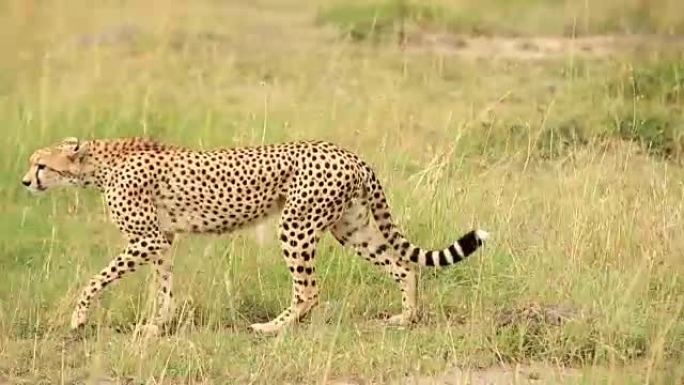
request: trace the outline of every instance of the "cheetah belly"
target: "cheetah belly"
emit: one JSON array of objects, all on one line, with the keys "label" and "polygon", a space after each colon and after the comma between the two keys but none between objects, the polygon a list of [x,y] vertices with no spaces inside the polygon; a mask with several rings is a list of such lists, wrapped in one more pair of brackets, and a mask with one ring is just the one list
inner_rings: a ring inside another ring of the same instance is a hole
[{"label": "cheetah belly", "polygon": [[[215,154],[208,153],[203,155],[201,170],[179,164],[165,176],[165,181],[160,184],[157,194],[157,205],[160,224],[166,231],[200,233],[226,233],[253,224],[263,218],[280,211],[284,202],[284,197],[288,187],[288,173],[271,163],[244,165],[237,167],[237,161],[228,155],[219,153]],[[202,172],[208,168],[208,172]]]},{"label": "cheetah belly", "polygon": [[166,232],[190,232],[194,225],[196,226],[198,221],[186,213],[185,212],[173,211],[166,208],[160,208],[158,211],[158,216],[161,229]]},{"label": "cheetah belly", "polygon": [[222,206],[207,206],[199,203],[180,208],[172,208],[167,204],[161,203],[158,207],[158,216],[161,229],[167,232],[214,233],[226,233],[255,223],[279,211],[283,203],[277,199],[266,201],[258,201],[248,207],[236,207],[227,203]]}]

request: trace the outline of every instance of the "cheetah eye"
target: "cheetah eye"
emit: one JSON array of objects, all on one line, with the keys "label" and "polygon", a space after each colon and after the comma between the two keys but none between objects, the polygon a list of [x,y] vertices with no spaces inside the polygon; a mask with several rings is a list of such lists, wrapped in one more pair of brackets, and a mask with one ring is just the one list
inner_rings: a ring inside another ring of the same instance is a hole
[{"label": "cheetah eye", "polygon": [[38,164],[37,167],[38,170],[44,170],[46,167],[46,165],[44,164]]}]

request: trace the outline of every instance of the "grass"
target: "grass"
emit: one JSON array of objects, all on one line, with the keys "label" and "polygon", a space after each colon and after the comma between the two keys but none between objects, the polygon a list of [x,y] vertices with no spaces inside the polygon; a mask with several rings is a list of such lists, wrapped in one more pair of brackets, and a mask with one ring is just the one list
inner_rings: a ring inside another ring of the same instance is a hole
[{"label": "grass", "polygon": [[[195,384],[206,383],[326,383],[339,378],[359,378],[372,384],[440,374],[451,367],[478,368],[507,363],[538,363],[577,368],[581,374],[573,383],[682,383],[684,336],[684,244],[682,210],[682,53],[653,44],[603,57],[572,54],[529,60],[506,58],[476,59],[450,52],[403,49],[392,44],[355,44],[326,22],[352,18],[330,4],[264,0],[248,5],[202,1],[185,4],[116,2],[92,8],[80,3],[3,2],[0,14],[0,125],[3,131],[0,158],[0,356],[0,383],[54,384],[59,383]],[[308,321],[274,338],[248,334],[247,325],[276,315],[289,300],[289,278],[275,242],[259,247],[248,230],[226,237],[183,237],[173,249],[178,311],[172,336],[146,341],[129,330],[150,314],[150,276],[139,272],[107,291],[91,318],[92,329],[84,340],[69,339],[66,326],[79,287],[120,249],[121,238],[105,216],[101,198],[89,190],[65,190],[32,198],[18,184],[31,151],[54,140],[73,135],[88,137],[147,135],[199,148],[312,138],[329,139],[359,153],[375,167],[388,192],[393,213],[409,237],[425,247],[446,244],[468,228],[479,225],[493,232],[491,245],[453,269],[421,271],[421,323],[406,330],[384,327],[378,318],[400,310],[399,291],[390,279],[326,237],[319,248],[322,301]],[[428,4],[491,25],[491,34],[561,35],[574,14],[558,12],[566,3],[533,1],[504,3],[491,0],[476,8],[471,2]],[[582,315],[562,325],[527,323],[501,326],[498,315],[532,303],[569,306]],[[649,32],[680,31],[671,2],[658,1],[649,10],[649,18],[629,18]],[[619,2],[585,2],[592,12],[575,17],[588,33],[634,32],[631,28],[600,27]],[[422,12],[420,20],[436,20],[445,14]],[[514,12],[529,23],[507,21],[505,14]],[[620,16],[643,3],[634,2],[621,9]],[[522,31],[505,32],[514,24]]]},{"label": "grass", "polygon": [[471,35],[498,36],[589,36],[599,34],[627,33],[632,34],[681,34],[684,30],[684,23],[680,17],[669,14],[677,9],[673,0],[644,1],[640,0],[612,0],[603,2],[585,1],[524,0],[505,2],[500,0],[466,1],[433,0],[427,1],[393,0],[353,1],[336,1],[321,8],[318,17],[319,22],[335,25],[346,35],[356,41],[377,40],[396,34],[402,41],[407,32],[423,31],[436,32],[442,31]]}]

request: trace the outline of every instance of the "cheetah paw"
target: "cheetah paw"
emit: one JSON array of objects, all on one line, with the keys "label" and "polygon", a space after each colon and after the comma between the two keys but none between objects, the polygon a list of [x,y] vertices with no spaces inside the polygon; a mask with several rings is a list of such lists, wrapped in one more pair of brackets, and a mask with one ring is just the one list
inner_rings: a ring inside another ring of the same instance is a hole
[{"label": "cheetah paw", "polygon": [[413,323],[415,323],[416,319],[415,315],[411,314],[407,314],[401,313],[403,314],[398,314],[391,317],[386,321],[388,325],[393,326],[407,326]]},{"label": "cheetah paw", "polygon": [[282,325],[277,325],[273,323],[269,322],[265,323],[255,323],[251,325],[250,326],[251,329],[256,332],[261,333],[274,333],[278,332],[282,329]]},{"label": "cheetah paw", "polygon": [[87,318],[86,313],[84,310],[80,309],[76,309],[72,314],[70,325],[70,326],[72,330],[76,330],[81,328],[85,325]]},{"label": "cheetah paw", "polygon": [[160,332],[162,332],[160,327],[154,324],[144,324],[146,325],[142,325],[136,330],[135,334],[141,336],[145,338],[152,338],[159,337],[162,333]]}]

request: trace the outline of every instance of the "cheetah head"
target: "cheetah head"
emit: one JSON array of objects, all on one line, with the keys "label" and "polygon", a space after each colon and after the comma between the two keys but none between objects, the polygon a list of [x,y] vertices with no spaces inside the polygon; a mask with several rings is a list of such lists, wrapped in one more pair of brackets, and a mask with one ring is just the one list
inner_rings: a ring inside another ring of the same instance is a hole
[{"label": "cheetah head", "polygon": [[75,185],[80,183],[80,177],[83,167],[83,159],[88,151],[88,142],[82,142],[75,138],[66,138],[61,142],[51,146],[37,150],[29,157],[29,169],[22,179],[22,184],[32,192],[41,192],[53,187]]}]

